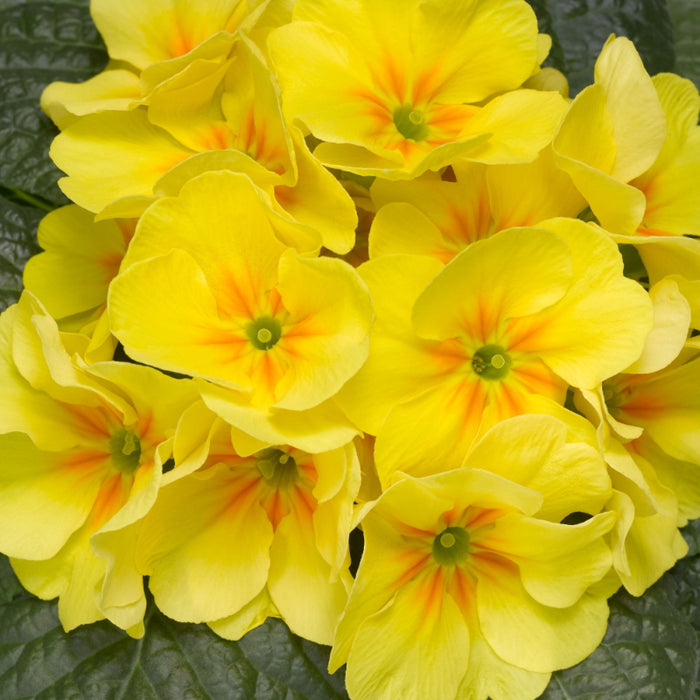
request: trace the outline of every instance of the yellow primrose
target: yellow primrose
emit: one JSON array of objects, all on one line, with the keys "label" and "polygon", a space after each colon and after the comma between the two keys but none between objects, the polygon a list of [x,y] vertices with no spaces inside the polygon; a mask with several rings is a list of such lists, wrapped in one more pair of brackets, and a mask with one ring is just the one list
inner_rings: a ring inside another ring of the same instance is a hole
[{"label": "yellow primrose", "polygon": [[290,119],[298,119],[322,142],[313,153],[326,165],[359,174],[405,179],[442,167],[459,155],[487,162],[528,162],[549,142],[566,105],[559,93],[516,89],[534,72],[538,58],[537,22],[531,7],[523,0],[411,0],[398,4],[362,0],[349,4],[340,0],[299,0],[294,4],[293,21],[272,31],[268,38],[271,61],[281,84],[285,110]]},{"label": "yellow primrose", "polygon": [[445,266],[432,257],[409,255],[385,255],[367,263],[359,269],[371,291],[377,316],[367,363],[338,395],[349,416],[365,431],[377,435],[376,460],[382,481],[397,468],[416,475],[424,475],[423,466],[434,459],[459,463],[475,439],[499,420],[524,413],[549,413],[564,402],[567,386],[592,387],[625,368],[638,357],[652,325],[651,301],[640,285],[622,276],[622,262],[616,246],[602,233],[579,220],[553,219],[537,228],[508,229],[470,245]]},{"label": "yellow primrose", "polygon": [[[609,465],[614,489],[613,496],[605,508],[617,513],[617,522],[611,534],[615,569],[626,588],[635,595],[640,595],[680,558],[688,549],[676,527],[686,524],[688,518],[700,515],[700,463],[673,457],[656,444],[648,426],[653,424],[653,416],[669,414],[669,423],[661,428],[654,426],[653,434],[672,429],[681,432],[693,421],[682,416],[691,406],[676,407],[660,405],[657,391],[637,390],[665,377],[678,365],[678,356],[682,353],[691,320],[691,310],[676,281],[667,278],[653,286],[650,292],[654,310],[654,325],[639,359],[621,374],[607,380],[595,391],[580,391],[576,403],[597,427],[599,445]],[[683,438],[673,431],[665,444],[678,445]],[[669,389],[677,402],[676,385]],[[686,397],[692,393],[692,386],[682,392]],[[686,376],[680,382],[698,381]]]},{"label": "yellow primrose", "polygon": [[[161,611],[176,620],[191,622],[208,622],[219,635],[236,640],[270,616],[281,617],[294,633],[322,644],[330,644],[352,581],[349,573],[348,537],[352,525],[353,503],[360,484],[359,464],[352,443],[327,452],[311,454],[286,446],[253,445],[253,454],[239,447],[252,439],[208,412],[210,425],[198,470],[164,485],[153,508],[139,525],[136,538],[140,570],[149,576],[149,586]],[[176,460],[180,446],[176,435],[174,448]]]},{"label": "yellow primrose", "polygon": [[[185,185],[178,197],[159,200],[142,216],[119,275],[111,285],[108,305],[113,331],[132,358],[162,368],[206,379],[201,389],[205,395],[222,396],[232,407],[258,419],[270,407],[294,413],[322,406],[362,365],[368,354],[368,334],[373,315],[369,291],[355,270],[338,259],[302,257],[280,241],[291,242],[310,233],[277,214],[245,176],[227,172],[202,174]],[[350,425],[338,412],[322,408],[320,419]],[[240,418],[229,421],[270,442],[288,442],[240,425]]]},{"label": "yellow primrose", "polygon": [[53,82],[44,90],[41,100],[43,109],[62,130],[80,116],[107,110],[130,110],[147,103],[154,89],[176,77],[181,77],[191,72],[213,71],[225,62],[235,42],[238,30],[253,27],[267,4],[266,0],[206,0],[195,4],[182,0],[158,0],[144,4],[136,0],[114,3],[107,0],[92,0],[90,5],[91,15],[104,41],[111,60],[106,69],[92,78],[80,84]]},{"label": "yellow primrose", "polygon": [[632,180],[630,184],[642,191],[646,202],[643,220],[635,233],[648,236],[695,235],[700,231],[700,192],[698,186],[700,179],[700,128],[698,121],[700,106],[700,96],[693,82],[672,74],[658,74],[652,80],[666,117],[667,127],[667,136],[659,155],[651,167],[640,176]]},{"label": "yellow primrose", "polygon": [[94,222],[94,215],[75,205],[67,205],[47,214],[38,225],[38,243],[45,251],[30,258],[24,269],[24,285],[58,322],[61,330],[82,332],[93,337],[84,357],[89,361],[96,359],[111,359],[116,342],[110,334],[108,320],[105,315],[108,286],[118,270],[134,231],[135,220],[113,220]]},{"label": "yellow primrose", "polygon": [[[671,154],[680,154],[679,146],[686,139],[692,106],[688,82],[675,77],[659,76],[652,82],[632,42],[625,38],[611,36],[601,51],[595,66],[595,83],[582,91],[572,103],[555,136],[553,146],[558,165],[570,175],[602,226],[613,233],[625,234],[642,233],[659,223],[652,213],[669,197],[681,190],[688,195],[692,186],[684,183],[671,191],[659,180],[665,192],[655,191],[651,184],[660,171],[667,168]],[[668,178],[675,181],[689,175],[688,168],[696,157],[686,153],[680,156],[682,165]],[[651,208],[649,223],[644,223],[648,203]],[[682,212],[688,212],[692,204],[681,204]],[[647,203],[646,190],[650,191],[651,199]]]},{"label": "yellow primrose", "polygon": [[79,118],[56,137],[51,148],[51,158],[69,175],[59,181],[62,189],[73,201],[103,218],[137,217],[157,197],[177,194],[184,183],[196,175],[213,170],[229,170],[248,174],[257,185],[263,188],[279,211],[319,231],[323,245],[338,253],[346,253],[352,248],[357,220],[352,201],[334,177],[311,155],[298,128],[288,128],[282,117],[277,88],[259,50],[249,41],[242,39],[235,46],[230,60],[213,70],[205,67],[177,76],[155,89],[147,107],[127,112],[105,112]]},{"label": "yellow primrose", "polygon": [[[565,512],[568,505],[558,504],[558,495],[574,489],[580,498],[577,508],[597,512],[600,494],[590,504],[585,486],[566,470],[571,466],[579,473],[573,453],[564,459],[547,444],[554,418],[527,416],[527,434],[517,431],[514,444],[509,439],[508,420],[500,426],[497,437],[487,434],[463,468],[419,479],[405,477],[383,493],[362,520],[366,546],[348,604],[339,623],[329,663],[331,672],[347,661],[346,682],[350,696],[356,700],[384,700],[422,698],[493,700],[531,700],[542,694],[553,670],[573,665],[590,653],[601,641],[607,624],[609,585],[601,583],[611,567],[611,554],[603,539],[615,520],[611,513],[598,514],[577,525],[561,524],[542,515],[543,511]],[[546,496],[529,485],[532,481],[543,485]]]},{"label": "yellow primrose", "polygon": [[[615,572],[626,589],[634,595],[640,596],[687,552],[687,546],[678,529],[680,514],[676,494],[658,478],[655,467],[658,459],[653,464],[642,456],[640,446],[634,446],[643,430],[616,420],[609,412],[602,389],[595,391],[582,390],[576,394],[576,405],[596,426],[601,451],[609,467],[613,493],[605,508],[616,515],[615,525],[609,536]],[[677,478],[687,482],[682,476],[679,471]],[[668,465],[676,468],[680,464]]]},{"label": "yellow primrose", "polygon": [[470,243],[487,237],[500,230],[518,226],[535,226],[538,222],[557,216],[576,217],[586,204],[566,173],[555,166],[550,148],[546,148],[533,163],[505,165],[486,165],[475,163],[457,163],[453,165],[454,182],[427,177],[411,181],[393,181],[377,179],[371,189],[372,200],[378,210],[373,222],[369,238],[369,256],[373,258],[383,254],[402,253],[431,255],[446,263]]},{"label": "yellow primrose", "polygon": [[3,390],[0,400],[0,454],[0,551],[11,557],[12,565],[23,586],[44,600],[58,596],[58,614],[65,630],[106,617],[135,636],[143,634],[144,601],[141,576],[135,571],[133,544],[122,530],[143,515],[155,501],[163,463],[170,455],[170,442],[182,411],[197,398],[191,381],[171,379],[148,367],[106,361],[87,368],[68,354],[80,345],[79,338],[60,334],[54,321],[27,291],[18,304],[7,309],[0,318],[0,368]]}]

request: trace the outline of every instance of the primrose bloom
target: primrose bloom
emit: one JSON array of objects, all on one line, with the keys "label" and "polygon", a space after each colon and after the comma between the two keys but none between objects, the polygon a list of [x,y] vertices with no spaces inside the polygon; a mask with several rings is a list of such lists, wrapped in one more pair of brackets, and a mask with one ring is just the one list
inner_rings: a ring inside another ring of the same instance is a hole
[{"label": "primrose bloom", "polygon": [[126,112],[109,111],[80,118],[61,132],[53,141],[50,157],[68,174],[58,182],[65,193],[75,202],[103,218],[138,217],[154,200],[167,195],[177,195],[184,183],[203,172],[221,170],[244,173],[266,192],[277,211],[318,231],[323,245],[336,253],[346,253],[352,248],[357,219],[351,199],[334,177],[310,153],[298,128],[287,126],[282,115],[277,87],[261,53],[251,41],[238,40],[228,61],[216,69],[178,76],[156,89],[145,107]]},{"label": "primrose bloom", "polygon": [[42,108],[60,128],[64,128],[79,116],[106,110],[129,110],[148,100],[154,88],[176,77],[215,70],[227,59],[240,27],[253,25],[258,14],[256,6],[268,4],[246,0],[224,0],[218,3],[207,0],[192,3],[181,0],[161,0],[145,3],[135,0],[114,3],[109,0],[91,0],[90,9],[92,17],[105,43],[110,59],[107,69],[85,82],[78,84],[51,82],[42,95]]},{"label": "primrose bloom", "polygon": [[133,543],[124,529],[146,513],[155,500],[163,464],[170,455],[170,443],[182,411],[197,398],[191,381],[171,379],[150,368],[114,362],[98,363],[87,368],[68,354],[84,348],[88,339],[59,333],[54,321],[26,291],[18,304],[7,309],[0,318],[0,369],[3,391],[0,401],[0,464],[0,551],[11,557],[12,565],[23,586],[43,599],[58,597],[58,613],[65,630],[106,617],[135,636],[143,634],[144,601],[141,577],[133,567]]},{"label": "primrose bloom", "polygon": [[486,162],[528,162],[549,142],[566,105],[559,93],[517,90],[539,65],[537,23],[532,9],[523,0],[410,0],[400,3],[377,3],[370,0],[348,3],[341,0],[299,0],[295,3],[292,22],[273,30],[268,37],[272,65],[280,81],[285,111],[289,119],[298,119],[322,142],[313,152],[325,165],[361,174],[404,179],[439,168],[462,156]]},{"label": "primrose bloom", "polygon": [[372,334],[369,360],[338,396],[347,412],[363,430],[377,436],[375,456],[380,477],[385,484],[395,469],[422,476],[431,461],[459,463],[475,440],[499,420],[525,413],[551,413],[563,404],[568,386],[593,387],[628,366],[640,353],[652,325],[651,301],[640,285],[622,276],[622,261],[616,247],[605,234],[580,221],[556,219],[534,228],[508,229],[470,245],[445,266],[432,257],[412,255],[386,255],[366,263],[359,269],[372,292],[377,318]]},{"label": "primrose bloom", "polygon": [[374,258],[385,254],[404,253],[433,256],[446,263],[471,243],[504,229],[519,226],[534,226],[540,222],[558,216],[576,217],[585,207],[585,202],[573,185],[568,175],[555,165],[550,147],[546,147],[532,163],[493,165],[466,162],[453,165],[454,182],[426,176],[412,181],[395,181],[376,179],[371,188],[371,198],[377,210],[369,235],[369,257]]},{"label": "primrose bloom", "polygon": [[[576,490],[582,511],[597,513],[605,488],[592,498],[576,475],[579,471],[574,454],[565,455],[565,443],[548,443],[557,432],[555,419],[544,416],[529,416],[502,423],[495,435],[487,434],[466,461],[466,467],[420,479],[405,477],[383,493],[362,520],[366,547],[348,603],[337,629],[329,665],[332,671],[347,661],[346,685],[353,700],[384,700],[422,698],[492,700],[534,699],[546,688],[551,671],[578,663],[600,643],[607,624],[607,596],[612,592],[604,580],[611,566],[611,554],[603,538],[614,522],[613,513],[598,514],[577,525],[561,524],[547,516],[564,514],[571,505],[558,500],[568,490]],[[596,473],[604,472],[602,461],[597,457]]]},{"label": "primrose bloom", "polygon": [[110,220],[95,222],[92,214],[75,205],[67,205],[47,214],[39,224],[38,242],[45,250],[29,259],[24,270],[24,282],[26,289],[36,296],[64,331],[78,331],[92,337],[84,357],[89,361],[100,359],[111,359],[116,343],[109,332],[109,320],[105,314],[108,286],[117,273],[135,228],[134,220]]},{"label": "primrose bloom", "polygon": [[[322,644],[331,644],[334,629],[345,604],[352,579],[349,573],[348,537],[352,525],[353,505],[361,477],[353,443],[314,455],[286,446],[262,446],[201,407],[198,422],[209,421],[210,426],[196,471],[164,484],[149,515],[138,525],[137,546],[140,570],[149,576],[150,588],[160,609],[174,619],[191,622],[208,622],[219,635],[236,640],[271,615],[281,617],[295,633]],[[176,435],[174,452],[177,463],[180,444]]]},{"label": "primrose bloom", "polygon": [[635,595],[640,595],[680,558],[686,554],[687,547],[677,528],[700,515],[700,452],[691,446],[698,440],[696,427],[698,406],[693,390],[699,380],[694,352],[684,349],[691,320],[691,308],[675,279],[667,278],[656,284],[650,290],[654,311],[654,325],[640,357],[622,373],[610,378],[594,391],[584,390],[576,393],[576,404],[597,427],[599,445],[608,464],[613,485],[613,495],[606,508],[616,513],[617,521],[611,535],[615,569],[625,587]]},{"label": "primrose bloom", "polygon": [[554,139],[553,146],[559,165],[569,173],[603,227],[614,234],[629,236],[631,240],[616,238],[619,242],[636,243],[635,238],[696,234],[700,228],[700,193],[696,185],[700,176],[700,127],[697,122],[700,99],[696,87],[689,81],[672,74],[659,74],[650,79],[633,45],[628,39],[611,37],[601,52],[595,66],[595,83],[582,91],[573,102]]},{"label": "primrose bloom", "polygon": [[[155,203],[141,218],[121,271],[110,287],[109,310],[113,330],[132,358],[166,369],[201,378],[200,389],[210,407],[232,423],[269,443],[287,443],[292,439],[290,431],[322,439],[323,432],[338,427],[337,446],[349,441],[356,432],[338,410],[326,404],[366,360],[373,314],[369,292],[356,271],[341,260],[303,256],[281,242],[316,247],[318,239],[307,228],[292,223],[271,209],[267,200],[245,176],[227,172],[207,173],[187,183],[177,198],[167,198]],[[293,443],[301,449],[308,449],[308,443]]]}]

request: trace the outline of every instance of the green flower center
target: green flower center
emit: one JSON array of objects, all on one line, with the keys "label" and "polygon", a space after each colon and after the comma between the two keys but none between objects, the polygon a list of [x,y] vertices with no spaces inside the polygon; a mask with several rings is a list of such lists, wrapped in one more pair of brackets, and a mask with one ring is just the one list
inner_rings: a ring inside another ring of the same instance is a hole
[{"label": "green flower center", "polygon": [[279,449],[273,448],[267,448],[255,454],[256,466],[261,475],[268,483],[272,487],[278,490],[283,490],[292,486],[296,483],[298,474],[297,465],[293,457],[287,453]]},{"label": "green flower center", "polygon": [[130,474],[136,471],[139,466],[141,454],[141,447],[139,437],[133,432],[124,428],[120,428],[111,434],[109,441],[109,448],[113,462],[120,471]]},{"label": "green flower center", "polygon": [[507,374],[512,363],[512,361],[505,349],[498,345],[492,344],[488,344],[478,349],[474,354],[471,361],[473,371],[483,379],[494,380],[501,379]]},{"label": "green flower center", "polygon": [[282,334],[282,328],[280,323],[275,317],[265,316],[254,320],[247,325],[245,329],[247,337],[255,348],[266,351],[272,348],[279,340]]},{"label": "green flower center", "polygon": [[412,105],[401,105],[393,111],[393,120],[396,127],[399,132],[404,138],[416,141],[422,141],[426,139],[428,135],[428,127],[425,121],[425,117],[422,111],[414,109]]},{"label": "green flower center", "polygon": [[455,566],[464,563],[468,556],[470,540],[469,535],[466,529],[459,527],[448,527],[436,536],[433,541],[433,555],[438,564],[445,566]]}]

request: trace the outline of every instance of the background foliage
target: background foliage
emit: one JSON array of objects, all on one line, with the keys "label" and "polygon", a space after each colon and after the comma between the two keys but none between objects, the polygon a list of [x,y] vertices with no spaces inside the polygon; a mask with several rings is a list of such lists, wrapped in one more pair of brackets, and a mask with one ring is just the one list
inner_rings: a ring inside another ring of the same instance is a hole
[{"label": "background foliage", "polygon": [[[271,619],[236,643],[219,639],[206,626],[180,624],[166,618],[150,603],[144,639],[134,641],[108,623],[97,623],[64,635],[58,622],[55,603],[37,600],[21,588],[6,558],[0,556],[0,700],[31,698],[46,700],[133,698],[140,700],[184,699],[331,700],[346,698],[342,670],[330,677],[325,670],[329,650],[293,636],[282,622]],[[0,311],[19,297],[23,264],[38,248],[35,239],[36,225],[45,212],[67,202],[55,183],[60,174],[48,158],[48,148],[56,130],[37,106],[42,88],[52,80],[81,81],[101,70],[107,59],[104,47],[90,19],[87,0],[0,0],[0,285]],[[555,674],[543,698],[549,700],[700,700],[698,673],[700,666],[700,524],[693,523],[685,531],[691,553],[640,599],[619,592],[611,601],[610,627],[601,646],[579,666]],[[554,37],[549,63],[567,73],[573,94],[591,82],[594,59],[611,32],[634,40],[650,73],[673,70],[700,84],[700,14],[695,0],[529,0],[540,18],[540,28]]]}]

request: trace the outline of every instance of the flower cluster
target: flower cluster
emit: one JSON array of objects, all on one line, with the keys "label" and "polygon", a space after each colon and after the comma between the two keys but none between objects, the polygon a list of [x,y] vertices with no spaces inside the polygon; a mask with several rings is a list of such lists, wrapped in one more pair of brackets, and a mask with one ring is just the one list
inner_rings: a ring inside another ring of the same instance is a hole
[{"label": "flower cluster", "polygon": [[[541,66],[551,45],[525,0],[120,0],[91,0],[91,12],[112,59],[103,72],[82,84],[53,83],[43,93],[42,106],[59,128],[50,156],[66,174],[59,185],[74,203],[48,214],[38,229],[42,252],[28,262],[22,299],[0,316],[0,544],[23,585],[41,598],[56,598],[65,630],[106,617],[135,637],[144,634],[145,576],[158,608],[176,620],[207,624],[221,636],[236,640],[270,616],[281,617],[295,634],[331,646],[330,671],[347,663],[347,692],[356,700],[407,698],[525,700],[540,695],[554,670],[574,665],[596,649],[606,630],[609,597],[621,586],[638,596],[688,550],[678,528],[700,515],[700,219],[700,98],[693,84],[671,73],[649,77],[631,41],[611,36],[598,56],[594,82],[572,100],[563,74]],[[348,536],[358,527],[365,538],[359,569],[351,566]]]}]

